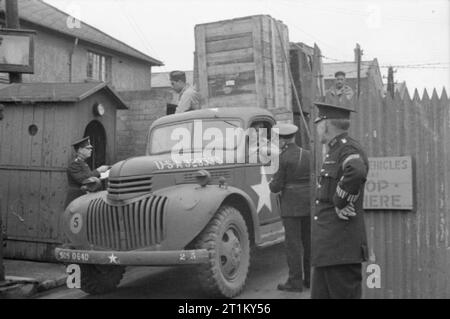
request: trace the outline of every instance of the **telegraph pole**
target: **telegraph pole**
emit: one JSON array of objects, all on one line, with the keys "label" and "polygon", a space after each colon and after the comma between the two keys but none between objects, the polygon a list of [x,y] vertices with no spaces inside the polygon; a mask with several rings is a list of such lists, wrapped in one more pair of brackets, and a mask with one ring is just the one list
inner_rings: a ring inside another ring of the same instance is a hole
[{"label": "telegraph pole", "polygon": [[2,221],[2,217],[1,206],[0,208],[0,286],[1,288],[1,284],[4,283],[5,279],[5,274],[3,260],[3,234]]},{"label": "telegraph pole", "polygon": [[[18,8],[18,0],[6,0],[5,10],[6,22],[6,28],[9,29],[20,29],[19,13]],[[10,83],[21,83],[22,81],[22,73],[11,72],[9,73]]]},{"label": "telegraph pole", "polygon": [[355,56],[357,64],[357,97],[359,101],[359,99],[361,90],[360,86],[361,80],[361,64],[363,52],[359,44],[356,44],[355,52]]},{"label": "telegraph pole", "polygon": [[391,96],[394,100],[395,92],[394,74],[394,72],[393,67],[389,67],[388,70],[388,78],[387,91]]}]

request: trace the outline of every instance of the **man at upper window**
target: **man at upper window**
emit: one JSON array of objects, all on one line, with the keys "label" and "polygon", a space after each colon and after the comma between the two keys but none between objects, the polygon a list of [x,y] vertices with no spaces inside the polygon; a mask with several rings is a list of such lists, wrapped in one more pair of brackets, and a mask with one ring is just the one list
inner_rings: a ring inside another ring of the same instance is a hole
[{"label": "man at upper window", "polygon": [[349,105],[352,100],[354,93],[351,87],[346,84],[346,75],[343,71],[339,71],[335,73],[335,82],[334,86],[329,89],[326,94],[326,102],[331,103],[336,105],[351,106]]},{"label": "man at upper window", "polygon": [[195,88],[190,85],[186,82],[186,74],[181,71],[174,71],[170,73],[170,79],[172,87],[179,95],[178,105],[176,109],[176,113],[182,113],[194,110],[200,109],[200,98],[198,93]]}]

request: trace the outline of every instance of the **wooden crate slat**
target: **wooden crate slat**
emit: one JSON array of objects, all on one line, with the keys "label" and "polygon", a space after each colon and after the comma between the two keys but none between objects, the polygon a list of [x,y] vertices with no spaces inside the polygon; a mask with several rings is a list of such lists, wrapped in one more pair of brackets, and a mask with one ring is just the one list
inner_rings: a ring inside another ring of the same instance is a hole
[{"label": "wooden crate slat", "polygon": [[256,94],[240,94],[242,95],[228,96],[221,96],[215,97],[210,99],[210,102],[209,107],[213,108],[222,107],[234,107],[247,106],[252,104],[256,99]]},{"label": "wooden crate slat", "polygon": [[[238,34],[247,32],[251,32],[251,26],[248,22],[248,18],[244,19],[239,19],[222,21],[211,23],[200,25],[205,28],[205,33],[206,37],[210,37],[219,36],[226,34]],[[232,21],[232,23],[229,22]]]},{"label": "wooden crate slat", "polygon": [[247,33],[245,36],[234,38],[223,40],[206,42],[206,54],[227,51],[231,51],[239,49],[251,48],[253,44],[253,40],[252,33]]},{"label": "wooden crate slat", "polygon": [[255,73],[255,63],[236,63],[238,64],[226,65],[217,65],[209,67],[207,73],[208,77],[215,75],[231,75],[237,73],[247,72],[251,72]]},{"label": "wooden crate slat", "polygon": [[246,49],[241,49],[229,51],[212,53],[208,54],[206,58],[208,67],[219,65],[225,65],[237,63],[249,63],[254,62],[253,48],[244,48]]}]

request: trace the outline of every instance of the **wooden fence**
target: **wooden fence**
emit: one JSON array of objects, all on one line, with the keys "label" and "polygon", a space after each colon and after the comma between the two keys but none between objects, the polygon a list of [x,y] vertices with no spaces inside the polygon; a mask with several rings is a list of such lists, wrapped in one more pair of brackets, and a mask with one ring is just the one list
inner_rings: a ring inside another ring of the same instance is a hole
[{"label": "wooden fence", "polygon": [[404,97],[396,93],[393,99],[390,95],[383,98],[378,92],[369,91],[362,96],[352,122],[351,135],[360,141],[370,157],[412,156],[413,161],[413,179],[414,209],[410,211],[366,211],[366,220],[370,249],[370,264],[377,264],[381,269],[381,288],[368,289],[364,283],[364,295],[368,298],[450,298],[450,244],[449,240],[450,218],[450,104],[445,88],[440,95],[434,89],[431,96],[425,91],[421,98],[416,90],[411,98],[407,92]]}]

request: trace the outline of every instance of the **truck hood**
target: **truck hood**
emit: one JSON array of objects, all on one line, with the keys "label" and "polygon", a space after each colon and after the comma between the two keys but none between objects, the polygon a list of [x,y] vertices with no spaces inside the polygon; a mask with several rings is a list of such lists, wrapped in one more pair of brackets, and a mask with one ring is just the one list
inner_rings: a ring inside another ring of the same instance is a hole
[{"label": "truck hood", "polygon": [[111,178],[120,177],[153,175],[154,173],[159,172],[187,169],[200,169],[215,166],[219,166],[223,163],[216,158],[195,158],[188,160],[180,161],[176,162],[171,159],[171,154],[163,154],[165,155],[135,157],[120,162],[114,165],[111,170],[109,176]]},{"label": "truck hood", "polygon": [[136,157],[132,158],[116,163],[112,168],[109,175],[110,178],[119,177],[135,176],[150,175],[154,173],[158,168],[157,163],[160,162],[170,161],[170,156],[166,155],[159,156],[148,156]]}]

